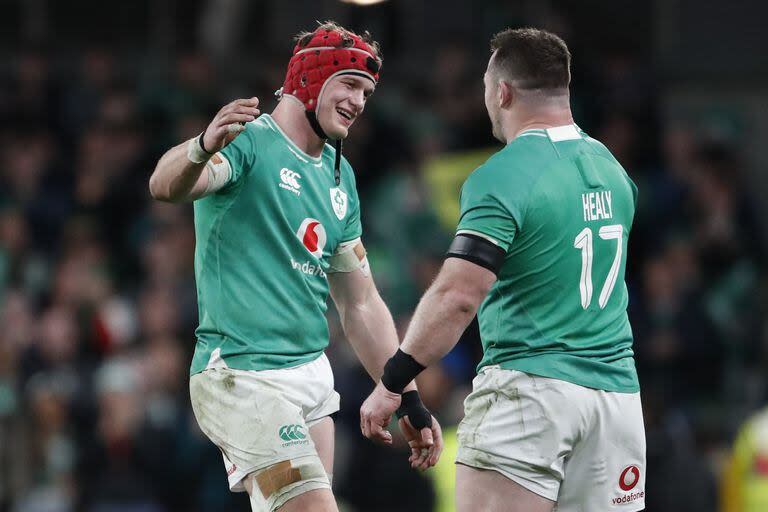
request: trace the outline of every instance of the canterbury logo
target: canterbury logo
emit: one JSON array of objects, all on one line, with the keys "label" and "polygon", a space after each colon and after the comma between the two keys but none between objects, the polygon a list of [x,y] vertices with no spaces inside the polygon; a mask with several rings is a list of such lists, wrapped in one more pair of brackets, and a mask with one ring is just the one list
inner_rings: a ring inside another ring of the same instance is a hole
[{"label": "canterbury logo", "polygon": [[304,426],[298,425],[285,425],[280,428],[278,434],[282,440],[287,441],[302,440],[306,438],[306,435],[303,431]]},{"label": "canterbury logo", "polygon": [[301,179],[301,175],[296,172],[286,168],[282,168],[280,172],[280,178],[283,184],[293,189],[297,190],[301,188],[301,186],[298,180]]}]

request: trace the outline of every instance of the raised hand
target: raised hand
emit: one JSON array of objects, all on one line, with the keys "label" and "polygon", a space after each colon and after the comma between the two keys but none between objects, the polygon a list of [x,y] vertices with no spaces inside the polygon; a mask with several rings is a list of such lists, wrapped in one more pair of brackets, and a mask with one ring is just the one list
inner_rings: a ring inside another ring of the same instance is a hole
[{"label": "raised hand", "polygon": [[238,99],[222,107],[205,130],[202,140],[203,149],[209,153],[213,153],[217,152],[223,148],[238,136],[245,128],[244,123],[252,121],[261,113],[258,108],[259,100],[255,97],[247,99]]}]

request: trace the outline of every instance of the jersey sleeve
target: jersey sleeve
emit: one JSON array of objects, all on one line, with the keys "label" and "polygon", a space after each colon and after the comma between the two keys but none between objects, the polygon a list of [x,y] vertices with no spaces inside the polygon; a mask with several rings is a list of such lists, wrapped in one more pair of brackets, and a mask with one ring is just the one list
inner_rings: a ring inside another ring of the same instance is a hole
[{"label": "jersey sleeve", "polygon": [[485,238],[501,248],[506,252],[513,240],[518,229],[520,216],[514,213],[517,209],[508,204],[509,199],[505,197],[507,204],[498,194],[498,190],[494,189],[492,177],[486,168],[482,167],[471,174],[462,188],[460,200],[460,218],[456,234],[471,234]]},{"label": "jersey sleeve", "polygon": [[224,148],[218,153],[226,159],[229,164],[230,172],[229,178],[226,183],[222,186],[222,190],[226,190],[238,181],[253,167],[256,155],[255,132],[254,126],[250,123],[246,123],[246,129]]},{"label": "jersey sleeve", "polygon": [[349,207],[345,225],[342,236],[342,242],[347,242],[361,237],[362,231],[360,204],[353,170],[345,159],[341,159],[346,170],[345,177],[349,186],[347,187],[349,198]]}]

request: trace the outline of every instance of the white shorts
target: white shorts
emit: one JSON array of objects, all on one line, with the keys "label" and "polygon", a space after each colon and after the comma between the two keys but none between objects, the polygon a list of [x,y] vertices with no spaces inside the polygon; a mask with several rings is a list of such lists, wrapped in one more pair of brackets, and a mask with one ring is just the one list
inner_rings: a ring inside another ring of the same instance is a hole
[{"label": "white shorts", "polygon": [[465,416],[458,428],[458,463],[477,468],[497,471],[536,494],[557,502],[555,510],[559,512],[612,511],[632,512],[644,509],[645,461],[645,434],[639,393],[616,393],[588,388],[564,381],[491,366],[483,369],[473,382],[473,392],[465,399]]},{"label": "white shorts", "polygon": [[[242,480],[251,473],[284,461],[313,457],[320,461],[308,428],[339,410],[340,398],[334,387],[333,374],[327,357],[323,354],[312,362],[291,368],[255,371],[228,369],[219,358],[218,364],[190,377],[190,393],[193,410],[201,430],[221,450],[231,491],[245,491]],[[303,492],[319,488],[330,488],[329,477],[323,473],[320,477],[302,480]]]}]

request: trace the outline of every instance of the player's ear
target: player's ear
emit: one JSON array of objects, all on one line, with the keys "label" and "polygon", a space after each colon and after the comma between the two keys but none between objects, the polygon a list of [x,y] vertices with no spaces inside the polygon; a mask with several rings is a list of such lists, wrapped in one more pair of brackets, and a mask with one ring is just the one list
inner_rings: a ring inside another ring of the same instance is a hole
[{"label": "player's ear", "polygon": [[501,79],[498,83],[498,100],[500,108],[509,108],[512,104],[514,100],[515,93],[514,89],[511,84]]}]

